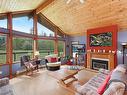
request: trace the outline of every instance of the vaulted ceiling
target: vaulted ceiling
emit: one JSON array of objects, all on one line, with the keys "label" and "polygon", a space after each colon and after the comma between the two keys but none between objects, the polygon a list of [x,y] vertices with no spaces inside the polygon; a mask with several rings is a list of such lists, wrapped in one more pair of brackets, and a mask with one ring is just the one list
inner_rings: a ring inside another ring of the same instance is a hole
[{"label": "vaulted ceiling", "polygon": [[50,20],[66,33],[71,35],[84,34],[87,30],[87,29],[104,26],[116,24],[119,26],[120,30],[126,30],[127,28],[127,0],[85,0],[85,2],[83,4],[78,1],[80,0],[70,0],[72,1],[68,4],[65,2],[68,0],[55,0],[55,1],[43,9],[41,12],[43,14]]},{"label": "vaulted ceiling", "polygon": [[[67,0],[0,0],[0,13],[12,12],[16,11],[33,10],[37,8],[39,9],[37,13],[41,12],[41,13],[57,26],[64,32],[70,35],[82,35],[86,33],[87,29],[104,26],[116,24],[118,25],[120,30],[127,30],[127,0],[83,0],[85,1],[84,3],[80,3],[79,0],[70,0],[72,1],[68,4],[67,5]],[[40,5],[44,3],[47,1],[50,2],[43,5],[45,6],[41,6]],[[38,8],[38,7],[39,5],[40,7]]]},{"label": "vaulted ceiling", "polygon": [[47,0],[0,0],[0,13],[12,12],[19,11],[32,10],[33,10],[39,6],[40,4],[45,2]]}]

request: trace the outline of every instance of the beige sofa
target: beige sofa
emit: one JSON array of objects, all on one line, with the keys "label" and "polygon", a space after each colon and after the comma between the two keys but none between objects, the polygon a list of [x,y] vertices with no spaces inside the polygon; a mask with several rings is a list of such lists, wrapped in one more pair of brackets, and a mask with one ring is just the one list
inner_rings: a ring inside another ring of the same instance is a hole
[{"label": "beige sofa", "polygon": [[[121,65],[120,66],[116,66],[118,67],[111,73],[107,70],[103,70],[105,69],[100,70],[98,74],[90,79],[88,82],[83,85],[81,85],[77,82],[76,82],[73,84],[75,88],[78,93],[75,94],[78,95],[124,95],[125,89],[126,89],[127,81],[127,76],[126,72],[127,68],[126,67],[122,70],[124,71],[123,73],[121,69],[125,66]],[[102,93],[99,92],[100,88],[104,83],[106,79],[109,74],[110,74],[110,78],[108,82],[106,84],[105,89],[103,89]]]}]

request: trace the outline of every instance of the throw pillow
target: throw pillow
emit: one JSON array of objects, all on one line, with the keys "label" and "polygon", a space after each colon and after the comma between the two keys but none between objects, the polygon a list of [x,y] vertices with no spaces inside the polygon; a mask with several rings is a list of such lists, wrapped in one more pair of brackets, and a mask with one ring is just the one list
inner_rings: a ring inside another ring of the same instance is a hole
[{"label": "throw pillow", "polygon": [[107,84],[110,79],[111,75],[112,72],[109,73],[111,74],[108,74],[101,86],[97,89],[97,93],[101,95],[104,93],[105,89]]},{"label": "throw pillow", "polygon": [[57,62],[57,58],[51,58],[51,62]]}]

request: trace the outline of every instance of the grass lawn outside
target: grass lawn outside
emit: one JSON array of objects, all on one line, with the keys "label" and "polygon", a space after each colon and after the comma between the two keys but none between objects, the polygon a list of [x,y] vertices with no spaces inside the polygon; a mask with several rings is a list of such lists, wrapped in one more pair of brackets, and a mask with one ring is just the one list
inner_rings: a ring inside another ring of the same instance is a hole
[{"label": "grass lawn outside", "polygon": [[[14,50],[13,53],[13,62],[18,61],[20,61],[20,57],[24,55],[30,55],[31,59],[33,55],[33,51],[31,50]],[[0,64],[6,64],[6,51],[4,50],[0,50]],[[40,58],[44,58],[47,54],[48,56],[48,51],[46,50],[42,50],[38,51],[40,52]],[[58,53],[61,55],[63,54],[63,51]],[[53,54],[55,52],[51,51],[50,54]]]}]

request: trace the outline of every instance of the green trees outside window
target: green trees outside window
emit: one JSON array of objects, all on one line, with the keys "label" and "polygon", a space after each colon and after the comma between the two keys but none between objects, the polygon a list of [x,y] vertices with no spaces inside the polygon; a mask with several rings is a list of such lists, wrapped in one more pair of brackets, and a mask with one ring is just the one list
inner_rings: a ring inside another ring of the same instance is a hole
[{"label": "green trees outside window", "polygon": [[38,40],[38,48],[40,53],[40,57],[43,58],[47,55],[55,53],[54,52],[54,40],[40,40],[42,39]]},{"label": "green trees outside window", "polygon": [[6,62],[6,35],[4,34],[0,34],[0,64],[5,64]]},{"label": "green trees outside window", "polygon": [[15,37],[14,39],[13,37],[13,61],[19,61],[21,56],[24,55],[30,55],[32,59],[33,51],[33,39],[29,38],[19,38]]},{"label": "green trees outside window", "polygon": [[64,50],[65,52],[64,48],[65,50],[64,46],[65,48],[65,42],[63,41],[58,41],[58,56],[61,56],[59,57],[64,56]]}]

